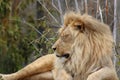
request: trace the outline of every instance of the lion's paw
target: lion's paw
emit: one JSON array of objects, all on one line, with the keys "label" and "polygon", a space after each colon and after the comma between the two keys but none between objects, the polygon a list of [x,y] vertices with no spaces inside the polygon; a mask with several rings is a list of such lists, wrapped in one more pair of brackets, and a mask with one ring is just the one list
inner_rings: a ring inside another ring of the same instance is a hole
[{"label": "lion's paw", "polygon": [[1,75],[0,73],[0,80],[4,80],[3,77],[2,73]]},{"label": "lion's paw", "polygon": [[11,77],[13,76],[2,74],[0,74],[0,80],[15,80]]}]

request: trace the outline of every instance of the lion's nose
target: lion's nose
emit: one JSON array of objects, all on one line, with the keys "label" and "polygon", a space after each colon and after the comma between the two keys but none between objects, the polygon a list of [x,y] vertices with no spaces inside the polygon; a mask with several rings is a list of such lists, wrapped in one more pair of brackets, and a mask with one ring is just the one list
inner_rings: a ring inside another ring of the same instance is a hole
[{"label": "lion's nose", "polygon": [[54,52],[56,49],[57,48],[53,48]]},{"label": "lion's nose", "polygon": [[55,52],[56,48],[56,47],[52,47],[52,48]]}]

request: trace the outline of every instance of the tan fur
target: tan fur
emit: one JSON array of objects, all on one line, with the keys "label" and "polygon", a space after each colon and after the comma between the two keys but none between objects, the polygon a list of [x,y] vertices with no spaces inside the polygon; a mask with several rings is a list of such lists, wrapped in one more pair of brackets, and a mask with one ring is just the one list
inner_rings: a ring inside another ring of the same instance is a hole
[{"label": "tan fur", "polygon": [[[59,33],[60,34],[59,38],[56,42],[53,47],[57,47],[56,48],[55,54],[61,56],[67,53],[68,54],[69,52],[70,56],[68,59],[66,59],[62,57],[58,57],[56,61],[55,66],[57,74],[55,77],[60,76],[59,74],[59,71],[64,70],[68,73],[67,74],[72,75],[74,76],[72,80],[106,80],[104,79],[111,80],[117,80],[117,78],[115,70],[111,60],[112,54],[113,40],[111,32],[109,28],[110,27],[105,24],[100,22],[87,14],[81,15],[77,13],[70,12],[70,13],[65,14],[64,19],[64,24],[60,30]],[[64,76],[65,75],[60,75],[62,76],[60,77]],[[80,25],[80,29],[78,28]],[[70,79],[66,79],[64,80],[68,80]],[[61,78],[60,80],[62,80]],[[58,70],[58,72],[57,71]]]},{"label": "tan fur", "polygon": [[0,74],[0,76],[3,76],[1,77],[0,78],[0,80],[53,80],[53,76],[51,71],[54,67],[53,64],[55,60],[55,55],[53,54],[49,54],[44,56],[42,57],[41,57],[30,64],[23,68],[17,72],[10,74]]},{"label": "tan fur", "polygon": [[[100,22],[92,17],[86,14],[82,15],[72,12],[68,12],[70,13],[66,13],[64,17],[64,23],[62,27],[59,31],[59,37],[58,39],[53,46],[53,48],[56,48],[55,53],[56,54],[47,55],[40,58],[34,62],[22,69],[15,73],[7,75],[2,75],[2,78],[5,80],[49,80],[54,78],[54,80],[118,80],[115,69],[114,67],[111,59],[112,55],[113,40],[111,32],[108,25],[105,24]],[[66,54],[67,54],[71,55],[67,58],[63,57],[62,56]],[[60,57],[55,57],[58,56]]]}]

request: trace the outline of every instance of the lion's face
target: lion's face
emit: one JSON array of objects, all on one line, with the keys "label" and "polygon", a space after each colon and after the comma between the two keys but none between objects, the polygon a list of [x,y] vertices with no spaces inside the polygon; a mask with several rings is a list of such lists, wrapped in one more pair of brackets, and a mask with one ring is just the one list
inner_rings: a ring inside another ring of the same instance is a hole
[{"label": "lion's face", "polygon": [[64,23],[64,27],[63,25],[61,29],[60,27],[59,33],[59,37],[57,41],[55,43],[52,48],[53,48],[57,57],[62,58],[68,59],[71,55],[72,56],[73,53],[74,55],[73,51],[73,49],[74,51],[73,46],[76,40],[76,38],[78,35],[79,33],[79,35],[82,34],[83,34],[84,27],[82,22],[80,20],[78,21],[73,20],[69,21],[69,22],[66,26]]},{"label": "lion's face", "polygon": [[[73,58],[75,55],[75,58],[79,56],[80,59],[85,58],[83,59],[88,59],[92,57],[93,61],[95,58],[96,60],[96,55],[99,55],[99,57],[102,57],[103,55],[107,55],[107,53],[110,53],[111,55],[111,52],[113,44],[113,39],[111,35],[111,30],[110,32],[109,26],[106,25],[102,23],[90,16],[85,14],[86,15],[81,15],[74,13],[70,13],[66,15],[65,15],[64,19],[64,23],[62,27],[59,31],[59,37],[58,39],[55,43],[52,48],[53,48],[57,57],[59,57],[59,59],[63,58],[66,59]],[[94,59],[93,56],[90,55],[94,55]],[[103,58],[99,58],[101,59]],[[88,60],[84,60],[86,61]]]},{"label": "lion's face", "polygon": [[72,45],[74,41],[73,36],[71,31],[71,27],[64,27],[60,29],[59,36],[58,40],[57,40],[53,46],[53,48],[55,51],[57,57],[61,57],[62,59],[62,57],[67,58],[70,56],[71,52]]}]

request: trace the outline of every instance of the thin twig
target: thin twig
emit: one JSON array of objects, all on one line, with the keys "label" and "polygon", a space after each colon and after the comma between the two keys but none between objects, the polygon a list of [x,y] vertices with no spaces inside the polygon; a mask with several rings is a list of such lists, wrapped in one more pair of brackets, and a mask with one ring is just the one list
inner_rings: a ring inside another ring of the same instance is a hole
[{"label": "thin twig", "polygon": [[36,51],[39,52],[39,50],[36,46],[35,44],[32,44]]},{"label": "thin twig", "polygon": [[103,21],[103,16],[100,4],[99,6],[99,12],[101,20],[102,23]]},{"label": "thin twig", "polygon": [[[29,23],[24,20],[11,19],[8,20],[15,21],[16,21],[27,25],[31,27],[37,32],[41,35],[43,35],[41,36],[47,40],[45,41],[49,41],[49,39],[42,34],[37,28],[36,29],[34,25],[33,27],[33,25]],[[53,43],[50,44],[53,45]]]},{"label": "thin twig", "polygon": [[99,5],[99,0],[97,0],[97,8],[96,12],[99,13],[99,7],[100,3]]},{"label": "thin twig", "polygon": [[97,4],[96,2],[97,6],[96,15],[96,20],[98,18],[99,10],[99,0],[97,0]]},{"label": "thin twig", "polygon": [[91,15],[93,16],[97,16],[93,13],[95,12],[93,1],[94,0],[89,0],[90,2],[89,3],[89,7],[91,8],[89,8],[91,11]]},{"label": "thin twig", "polygon": [[88,13],[88,9],[87,0],[83,0],[85,1],[85,13]]},{"label": "thin twig", "polygon": [[46,6],[41,3],[40,0],[37,0],[48,13],[55,21],[57,23],[60,25],[56,18],[52,15],[46,7]]},{"label": "thin twig", "polygon": [[60,13],[59,9],[55,6],[54,1],[52,0],[52,6]]},{"label": "thin twig", "polygon": [[[113,36],[115,45],[116,47],[116,39],[117,27],[117,10],[116,12],[117,8],[117,0],[114,0],[114,21],[113,32]],[[116,60],[117,62],[116,56],[114,56],[114,67],[116,64]],[[114,47],[114,50],[115,54],[113,55],[116,55],[116,52]]]},{"label": "thin twig", "polygon": [[81,0],[81,11],[85,12],[83,11],[85,11],[84,4],[84,0]]},{"label": "thin twig", "polygon": [[60,1],[61,0],[57,0],[60,13],[61,22],[63,25],[63,14]]},{"label": "thin twig", "polygon": [[98,1],[94,3],[97,3],[97,9],[96,14],[96,18],[98,18],[98,13],[100,16],[101,22],[103,22],[103,16],[102,12],[103,10],[101,8],[99,0],[96,0]]},{"label": "thin twig", "polygon": [[69,9],[67,0],[65,0],[66,5],[67,9],[68,11]]},{"label": "thin twig", "polygon": [[42,17],[37,19],[34,20],[43,20],[47,17],[45,16]]},{"label": "thin twig", "polygon": [[78,7],[78,2],[79,1],[75,0],[75,3],[76,11],[80,13],[79,6]]},{"label": "thin twig", "polygon": [[117,27],[116,29],[117,23],[117,14],[116,10],[117,6],[117,0],[114,0],[114,20],[113,33],[113,37],[116,45],[116,33]]},{"label": "thin twig", "polygon": [[112,20],[113,21],[109,24],[110,28],[114,22],[114,20]]},{"label": "thin twig", "polygon": [[40,38],[40,37],[30,42],[31,45],[33,43],[36,42],[34,43],[39,42]]},{"label": "thin twig", "polygon": [[108,3],[109,7],[109,11],[114,12],[114,10],[112,8],[112,3],[111,5],[110,0]]},{"label": "thin twig", "polygon": [[105,4],[106,2],[106,6],[105,11],[106,13],[106,23],[108,23],[108,0],[106,0]]}]

